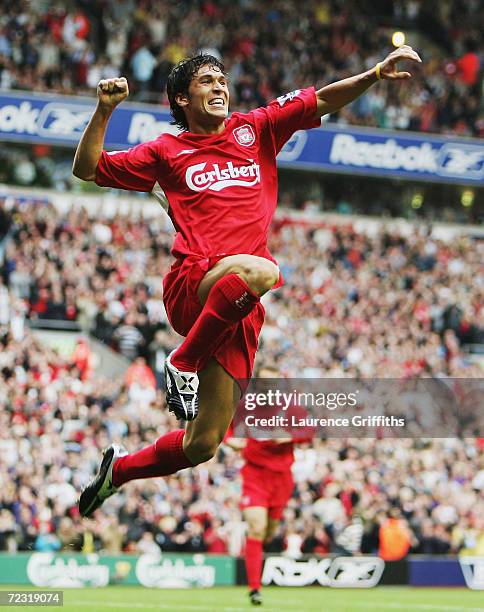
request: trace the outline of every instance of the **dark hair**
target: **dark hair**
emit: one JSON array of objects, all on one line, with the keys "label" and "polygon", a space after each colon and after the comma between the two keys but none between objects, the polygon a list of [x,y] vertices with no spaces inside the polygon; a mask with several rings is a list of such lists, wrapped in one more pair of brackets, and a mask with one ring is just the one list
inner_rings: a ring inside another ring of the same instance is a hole
[{"label": "dark hair", "polygon": [[190,83],[193,77],[201,67],[206,65],[220,69],[223,74],[225,70],[224,64],[215,57],[208,54],[200,54],[180,61],[171,71],[167,80],[167,93],[170,105],[171,114],[175,120],[171,123],[178,126],[183,130],[188,130],[188,125],[185,114],[183,110],[176,101],[176,96],[179,94],[187,95]]}]

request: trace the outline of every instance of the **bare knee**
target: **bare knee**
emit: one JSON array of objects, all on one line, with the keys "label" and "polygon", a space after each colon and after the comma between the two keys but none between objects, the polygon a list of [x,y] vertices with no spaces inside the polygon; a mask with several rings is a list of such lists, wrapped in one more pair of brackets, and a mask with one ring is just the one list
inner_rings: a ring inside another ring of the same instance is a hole
[{"label": "bare knee", "polygon": [[257,260],[249,264],[242,267],[240,271],[237,271],[238,275],[244,280],[253,292],[260,296],[264,294],[268,291],[278,282],[279,276],[279,267],[271,261],[263,258],[257,258]]},{"label": "bare knee", "polygon": [[262,540],[262,541],[266,539],[267,523],[264,521],[249,521],[247,525],[247,534],[249,538],[254,538],[254,540]]},{"label": "bare knee", "polygon": [[268,524],[266,511],[262,508],[256,507],[248,507],[244,513],[244,517],[247,523],[247,537],[259,540],[264,541],[266,537]]},{"label": "bare knee", "polygon": [[216,452],[221,441],[216,437],[212,435],[198,435],[200,436],[189,437],[185,436],[184,444],[183,446],[185,454],[194,466],[208,461],[215,456]]},{"label": "bare knee", "polygon": [[231,255],[223,258],[208,271],[200,283],[197,290],[197,294],[201,304],[205,303],[209,293],[214,284],[226,275],[231,274],[236,274],[247,283],[252,292],[260,296],[267,292],[278,282],[279,276],[279,267],[271,261],[262,257],[250,255]]},{"label": "bare knee", "polygon": [[265,541],[266,537],[266,531],[265,527],[262,523],[258,523],[250,524],[249,522],[247,534],[249,538],[258,540]]}]

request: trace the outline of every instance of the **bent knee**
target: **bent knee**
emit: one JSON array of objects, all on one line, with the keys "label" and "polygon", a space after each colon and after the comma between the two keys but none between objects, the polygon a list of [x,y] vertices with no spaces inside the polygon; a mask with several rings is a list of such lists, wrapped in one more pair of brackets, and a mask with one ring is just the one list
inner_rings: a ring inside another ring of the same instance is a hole
[{"label": "bent knee", "polygon": [[199,437],[192,440],[189,439],[185,445],[184,443],[184,452],[190,461],[195,465],[208,461],[215,456],[217,450],[220,443],[220,440],[208,436],[203,437]]},{"label": "bent knee", "polygon": [[253,292],[260,296],[264,294],[268,291],[278,282],[279,276],[279,267],[271,261],[263,258],[258,258],[258,260],[251,264],[243,267],[239,274],[245,281]]}]

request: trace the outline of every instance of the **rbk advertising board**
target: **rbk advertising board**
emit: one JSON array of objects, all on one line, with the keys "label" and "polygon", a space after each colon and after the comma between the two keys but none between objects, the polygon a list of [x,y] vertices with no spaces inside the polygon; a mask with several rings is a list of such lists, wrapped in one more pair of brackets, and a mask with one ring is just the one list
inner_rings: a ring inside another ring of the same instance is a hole
[{"label": "rbk advertising board", "polygon": [[[484,181],[484,147],[478,139],[448,137],[408,132],[394,132],[372,128],[343,127],[329,122],[319,129],[296,132],[278,156],[279,166],[297,169],[426,181],[481,185]],[[10,141],[75,147],[95,107],[96,98],[80,98],[48,94],[37,95],[23,92],[0,91],[0,141]],[[113,112],[107,131],[105,145],[109,149],[126,149],[142,142],[156,138],[162,132],[176,133],[177,129],[171,124],[169,109],[161,106],[125,102]]]}]

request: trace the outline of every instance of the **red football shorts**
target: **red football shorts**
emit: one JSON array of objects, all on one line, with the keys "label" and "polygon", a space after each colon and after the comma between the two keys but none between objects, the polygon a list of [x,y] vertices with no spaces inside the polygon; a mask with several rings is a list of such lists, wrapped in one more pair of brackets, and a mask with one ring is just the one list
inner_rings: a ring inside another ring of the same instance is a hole
[{"label": "red football shorts", "polygon": [[[200,314],[202,309],[197,294],[198,287],[206,272],[221,259],[221,257],[209,259],[187,257],[184,260],[177,260],[163,280],[164,294],[164,303],[168,318],[174,330],[182,336],[186,336]],[[251,312],[240,322],[227,329],[226,336],[214,353],[214,357],[227,372],[235,379],[251,379],[254,361],[258,345],[258,339],[264,320],[265,310],[260,301]]]},{"label": "red football shorts", "polygon": [[242,497],[240,505],[241,509],[257,506],[268,508],[269,517],[275,520],[279,520],[292,494],[294,487],[294,483],[291,470],[286,470],[281,472],[277,472],[268,468],[258,466],[247,462],[241,470],[242,480]]}]

